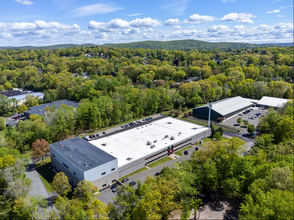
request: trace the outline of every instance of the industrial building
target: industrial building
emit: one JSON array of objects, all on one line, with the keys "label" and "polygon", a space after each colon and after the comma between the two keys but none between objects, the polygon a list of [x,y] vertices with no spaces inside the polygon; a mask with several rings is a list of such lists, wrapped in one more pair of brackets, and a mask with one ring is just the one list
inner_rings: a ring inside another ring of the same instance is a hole
[{"label": "industrial building", "polygon": [[291,100],[287,99],[273,97],[263,96],[262,98],[257,104],[258,107],[263,107],[267,108],[270,107],[279,108],[281,107],[289,101]]},{"label": "industrial building", "polygon": [[155,161],[172,153],[177,150],[207,137],[211,135],[210,128],[201,126],[188,122],[164,116],[160,118],[151,121],[143,123],[131,129],[122,129],[111,134],[111,133],[89,142],[78,137],[50,145],[50,153],[52,161],[52,165],[59,171],[64,172],[75,186],[78,181],[86,179],[92,181],[100,189],[104,188],[114,181],[143,167]]},{"label": "industrial building", "polygon": [[29,107],[29,110],[25,111],[24,114],[26,118],[30,118],[28,117],[32,114],[35,114],[40,116],[44,114],[45,112],[45,107],[50,107],[50,108],[55,105],[57,109],[59,108],[61,104],[64,104],[68,106],[73,106],[71,107],[77,108],[79,105],[79,103],[75,101],[63,100],[59,100],[61,101],[51,102],[53,103],[48,103],[32,107]]},{"label": "industrial building", "polygon": [[0,92],[0,96],[1,95],[7,96],[9,99],[16,98],[14,99],[18,100],[18,105],[20,105],[26,102],[26,95],[30,94],[33,95],[38,99],[43,99],[44,97],[44,93],[39,92],[23,91],[20,89],[15,89],[11,90],[7,90],[2,92]]},{"label": "industrial building", "polygon": [[[237,96],[238,97],[234,97],[221,100],[211,103],[212,104],[211,111],[211,118],[212,120],[216,120],[220,117],[224,119],[228,118],[240,112],[253,106],[255,103],[250,100]],[[193,109],[193,116],[195,117],[208,118],[209,110],[208,106],[204,105]]]}]

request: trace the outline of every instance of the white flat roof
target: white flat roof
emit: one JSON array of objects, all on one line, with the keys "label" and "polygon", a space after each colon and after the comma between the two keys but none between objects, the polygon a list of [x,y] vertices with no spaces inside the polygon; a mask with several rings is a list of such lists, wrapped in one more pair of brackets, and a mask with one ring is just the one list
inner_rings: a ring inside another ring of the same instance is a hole
[{"label": "white flat roof", "polygon": [[277,107],[281,107],[286,103],[291,100],[287,99],[273,97],[263,96],[263,97],[258,103],[258,105],[268,106]]},{"label": "white flat roof", "polygon": [[[118,167],[121,167],[133,161],[147,156],[160,150],[164,150],[169,146],[177,143],[192,136],[196,135],[208,129],[209,128],[195,124],[172,118],[168,117],[154,121],[151,120],[148,124],[140,126],[140,127],[131,129],[109,136],[102,138],[96,140],[90,141],[91,144],[110,154],[118,159]],[[171,136],[175,136],[175,140],[170,140]],[[149,141],[153,144],[147,145],[147,141]],[[155,144],[155,147],[151,149],[151,145]],[[170,137],[164,138],[166,134]],[[127,158],[132,158],[131,160],[127,160]],[[158,141],[154,143],[155,139]],[[179,136],[179,131],[181,133]]]}]

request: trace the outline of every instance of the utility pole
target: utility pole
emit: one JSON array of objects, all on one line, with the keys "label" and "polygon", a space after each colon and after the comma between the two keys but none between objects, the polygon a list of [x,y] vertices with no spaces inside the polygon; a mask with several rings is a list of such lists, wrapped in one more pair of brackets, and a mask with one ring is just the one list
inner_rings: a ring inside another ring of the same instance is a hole
[{"label": "utility pole", "polygon": [[209,109],[208,123],[208,128],[210,128],[210,121],[211,113],[212,103],[207,102],[209,103],[207,105]]}]

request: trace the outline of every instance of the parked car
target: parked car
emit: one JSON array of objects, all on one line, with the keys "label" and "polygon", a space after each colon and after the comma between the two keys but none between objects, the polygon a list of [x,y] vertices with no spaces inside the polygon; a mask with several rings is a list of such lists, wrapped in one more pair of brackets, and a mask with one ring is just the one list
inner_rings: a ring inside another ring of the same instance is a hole
[{"label": "parked car", "polygon": [[241,114],[237,114],[240,116],[244,115],[240,113]]},{"label": "parked car", "polygon": [[124,179],[120,182],[124,183],[130,180],[128,179],[130,178],[126,178]]},{"label": "parked car", "polygon": [[12,126],[10,124],[6,124],[6,127]]},{"label": "parked car", "polygon": [[154,175],[156,176],[160,176],[162,174],[158,172]]},{"label": "parked car", "polygon": [[96,136],[97,137],[101,136],[97,133]]},{"label": "parked car", "polygon": [[119,191],[115,188],[113,188],[112,192],[116,192]]},{"label": "parked car", "polygon": [[186,149],[184,152],[185,155],[188,155],[188,151]]},{"label": "parked car", "polygon": [[129,185],[132,186],[136,185],[136,182],[130,182]]},{"label": "parked car", "polygon": [[106,134],[106,132],[101,132],[104,134]]},{"label": "parked car", "polygon": [[197,147],[195,147],[195,150],[198,151],[200,149]]},{"label": "parked car", "polygon": [[16,120],[20,118],[17,116],[13,118]]},{"label": "parked car", "polygon": [[251,136],[249,135],[251,134],[242,134],[242,136],[247,137]]},{"label": "parked car", "polygon": [[110,188],[111,189],[113,189],[117,187],[117,184],[113,184]]},{"label": "parked car", "polygon": [[90,140],[89,137],[90,136],[84,135],[83,138],[84,139],[88,141]]}]

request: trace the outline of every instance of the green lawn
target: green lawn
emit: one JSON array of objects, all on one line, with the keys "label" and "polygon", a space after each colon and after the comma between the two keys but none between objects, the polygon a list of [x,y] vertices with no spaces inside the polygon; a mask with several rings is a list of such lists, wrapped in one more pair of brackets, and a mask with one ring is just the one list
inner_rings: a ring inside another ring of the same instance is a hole
[{"label": "green lawn", "polygon": [[[52,170],[52,166],[51,163],[48,163],[46,164],[36,168],[36,170],[40,176],[41,179],[48,193],[54,191],[51,185],[52,181],[53,183],[53,179],[55,175],[55,174]],[[51,168],[49,168],[50,166]]]},{"label": "green lawn", "polygon": [[43,160],[41,160],[36,163],[36,167],[39,167],[44,165],[48,163],[51,163],[51,157],[50,156],[44,159],[44,163],[41,161]]},{"label": "green lawn", "polygon": [[175,154],[179,156],[183,156],[184,155],[180,152],[182,151],[178,151],[173,154]]},{"label": "green lawn", "polygon": [[140,173],[149,169],[145,167],[142,168],[137,170],[119,179],[121,181],[125,178],[127,178],[135,174]]},{"label": "green lawn", "polygon": [[171,158],[169,157],[165,157],[151,164],[147,165],[148,167],[152,168],[164,163],[174,159]]},{"label": "green lawn", "polygon": [[202,140],[204,144],[205,143],[211,141],[213,139],[206,137],[208,138],[205,138]]},{"label": "green lawn", "polygon": [[184,151],[193,147],[193,146],[190,145],[186,147],[181,150],[182,151]]}]

